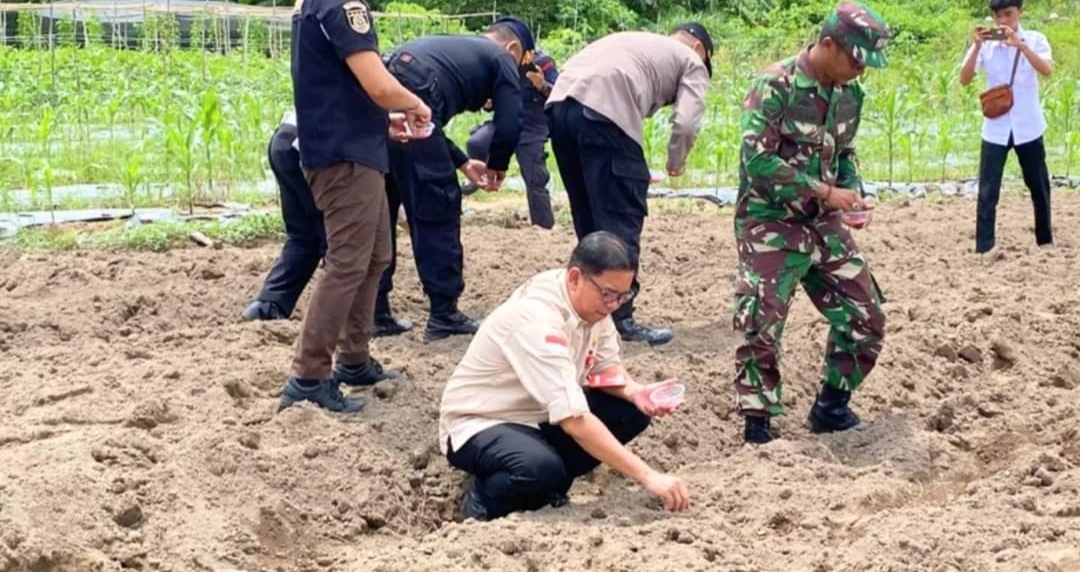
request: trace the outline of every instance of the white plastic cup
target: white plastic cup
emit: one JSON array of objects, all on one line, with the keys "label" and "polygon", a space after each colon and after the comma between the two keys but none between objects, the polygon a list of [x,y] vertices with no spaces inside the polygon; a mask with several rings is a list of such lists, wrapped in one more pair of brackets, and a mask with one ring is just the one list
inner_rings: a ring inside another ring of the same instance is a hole
[{"label": "white plastic cup", "polygon": [[411,124],[405,121],[406,115],[401,112],[389,112],[389,117],[392,122],[404,122],[405,136],[410,139],[423,139],[429,137],[432,133],[435,126],[433,122],[428,122],[424,128],[418,131],[414,131]]},{"label": "white plastic cup", "polygon": [[864,225],[870,220],[871,212],[870,210],[857,210],[853,211],[847,211],[842,213],[841,217],[844,223],[855,226]]},{"label": "white plastic cup", "polygon": [[428,122],[422,130],[413,131],[412,126],[408,123],[405,124],[407,135],[413,139],[421,139],[429,137],[432,133],[434,129],[434,123]]},{"label": "white plastic cup", "polygon": [[659,387],[653,390],[649,396],[651,402],[658,407],[670,407],[678,404],[682,402],[685,391],[685,387],[681,382]]}]

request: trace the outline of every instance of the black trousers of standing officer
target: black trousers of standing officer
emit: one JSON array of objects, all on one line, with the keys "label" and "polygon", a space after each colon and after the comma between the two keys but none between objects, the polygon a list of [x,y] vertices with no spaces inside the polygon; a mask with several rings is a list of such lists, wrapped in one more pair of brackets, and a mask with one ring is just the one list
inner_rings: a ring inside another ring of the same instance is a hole
[{"label": "black trousers of standing officer", "polygon": [[[405,208],[414,257],[422,287],[430,302],[430,316],[427,331],[430,337],[437,328],[442,334],[475,331],[475,324],[458,312],[457,301],[464,289],[463,264],[463,250],[460,238],[462,191],[441,120],[437,122],[430,137],[403,142],[389,142],[389,171],[387,185],[391,219],[396,229],[397,201]],[[386,60],[388,70],[407,88],[423,100],[433,112],[433,118],[442,118],[442,100],[433,70],[411,58],[407,64],[395,55]],[[380,278],[379,303],[388,299],[396,264],[396,236],[392,243],[395,260]]]},{"label": "black trousers of standing officer", "polygon": [[[533,140],[523,129],[522,142],[516,147],[515,154],[526,187],[527,199],[531,224],[550,230],[555,224],[548,185],[550,177],[546,162],[545,139]],[[470,158],[486,162],[494,130],[494,122],[488,121],[475,128],[471,133],[466,145],[466,151]],[[543,128],[546,132],[546,124]]]},{"label": "black trousers of standing officer", "polygon": [[976,253],[989,252],[995,245],[996,210],[999,200],[1005,162],[1010,149],[1014,149],[1020,165],[1025,184],[1029,190],[1034,209],[1036,244],[1044,245],[1053,243],[1051,220],[1051,192],[1049,172],[1046,163],[1043,137],[1015,146],[1011,134],[1007,145],[999,145],[982,140],[979,174],[979,192],[977,202],[976,241]]},{"label": "black trousers of standing officer", "polygon": [[[415,261],[423,290],[430,300],[432,318],[445,318],[457,311],[457,301],[464,289],[463,266],[463,251],[460,238],[460,219],[462,195],[457,175],[457,168],[453,163],[441,127],[437,127],[430,137],[405,143],[391,142],[389,146],[390,174],[387,178],[388,196],[390,200],[390,216],[396,226],[398,203],[405,208]],[[383,275],[380,284],[380,297],[385,299],[392,288],[392,277],[396,267],[396,259]],[[396,258],[396,239],[392,242]]]},{"label": "black trousers of standing officer", "polygon": [[[613,123],[599,118],[586,117],[584,106],[571,98],[554,104],[548,111],[551,142],[561,177],[567,192],[576,234],[579,239],[590,233],[600,230],[612,232],[625,242],[637,256],[640,252],[640,239],[647,211],[647,197],[650,173],[642,148]],[[629,300],[611,315],[616,322],[633,317],[633,300]],[[636,276],[631,287],[636,294],[641,288]]]},{"label": "black trousers of standing officer", "polygon": [[291,315],[300,296],[315,272],[327,249],[323,217],[316,205],[310,186],[306,182],[300,163],[299,153],[292,145],[297,137],[297,127],[283,123],[274,132],[268,150],[269,162],[278,185],[287,237],[279,257],[270,271],[257,300],[275,304],[284,318]]},{"label": "black trousers of standing officer", "polygon": [[[490,518],[498,518],[517,511],[536,510],[550,504],[568,492],[574,480],[595,469],[600,464],[558,426],[545,423],[536,428],[505,422],[482,431],[471,438],[457,450],[449,449],[447,457],[451,465],[474,476],[473,489]],[[651,420],[628,401],[600,391],[586,390],[590,411],[599,418],[620,443],[625,444],[644,432]]]}]

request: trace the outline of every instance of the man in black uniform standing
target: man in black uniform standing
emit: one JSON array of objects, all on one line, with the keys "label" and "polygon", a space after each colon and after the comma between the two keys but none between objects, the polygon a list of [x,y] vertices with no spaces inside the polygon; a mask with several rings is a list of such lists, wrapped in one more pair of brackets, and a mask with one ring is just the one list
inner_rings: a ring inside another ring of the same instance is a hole
[{"label": "man in black uniform standing", "polygon": [[[545,149],[549,134],[544,105],[558,77],[558,70],[553,58],[537,48],[532,63],[532,68],[525,71],[523,82],[523,114],[521,134],[516,153],[518,164],[525,183],[530,220],[533,225],[546,229],[552,229],[555,223],[548,186],[550,175],[546,163],[547,153]],[[466,151],[470,158],[486,161],[494,128],[493,122],[489,120],[473,129],[466,145]],[[463,191],[467,195],[476,190],[471,183]]]},{"label": "man in black uniform standing", "polygon": [[280,255],[269,272],[257,299],[244,310],[243,317],[247,320],[270,320],[289,319],[302,292],[314,274],[327,249],[322,213],[318,210],[310,187],[306,181],[300,163],[295,112],[288,111],[272,135],[268,150],[268,160],[279,189],[282,215],[287,237]]},{"label": "man in black uniform standing", "polygon": [[[405,112],[405,119],[415,130],[425,129],[432,116],[427,105],[397,82],[383,65],[369,7],[362,0],[297,0],[292,19],[292,56],[291,67],[301,163],[315,203],[323,215],[328,245],[324,274],[315,288],[292,363],[292,374],[283,391],[279,407],[284,408],[301,401],[310,401],[330,411],[352,414],[361,410],[364,401],[344,397],[338,385],[369,385],[392,376],[370,357],[368,346],[373,329],[373,314],[380,273],[388,266],[391,256],[389,218],[385,182],[389,120],[387,110]],[[335,365],[332,357],[340,339]]]},{"label": "man in black uniform standing", "polygon": [[[495,21],[482,36],[435,35],[401,45],[387,59],[387,67],[398,80],[431,107],[434,126],[432,134],[425,139],[390,143],[389,221],[396,221],[399,201],[405,208],[417,268],[424,291],[430,302],[430,314],[425,332],[427,341],[476,332],[478,323],[459,311],[457,301],[464,289],[460,220],[462,192],[456,172],[460,170],[472,182],[490,191],[499,189],[520,137],[522,106],[521,68],[530,63],[535,48],[532,33],[522,21],[508,17]],[[479,111],[490,98],[494,109],[494,130],[486,163],[470,158],[446,136],[443,129],[454,116],[466,111]],[[388,298],[395,267],[393,261],[381,280],[376,321],[377,326],[393,321]]]}]

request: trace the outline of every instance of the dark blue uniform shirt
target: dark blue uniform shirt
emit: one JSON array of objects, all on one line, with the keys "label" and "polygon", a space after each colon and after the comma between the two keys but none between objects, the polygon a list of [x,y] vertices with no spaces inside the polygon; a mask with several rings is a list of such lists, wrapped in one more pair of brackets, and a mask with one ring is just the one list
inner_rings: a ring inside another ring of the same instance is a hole
[{"label": "dark blue uniform shirt", "polygon": [[[520,144],[539,143],[546,141],[548,137],[547,117],[544,110],[547,95],[539,90],[526,78],[524,82],[524,106]],[[542,72],[549,91],[554,85],[558,77],[558,71],[554,60],[544,52],[536,50],[533,62]]]},{"label": "dark blue uniform shirt", "polygon": [[355,162],[384,173],[388,171],[387,133],[389,120],[387,111],[376,105],[363,89],[345,61],[346,57],[357,52],[370,51],[378,54],[378,41],[369,5],[359,0],[300,0],[292,18],[292,58],[291,65],[301,162],[305,169],[317,169],[341,162]]},{"label": "dark blue uniform shirt", "polygon": [[[480,111],[489,98],[494,104],[494,133],[488,157],[488,168],[505,172],[519,141],[522,117],[523,95],[519,68],[511,53],[489,39],[479,36],[437,35],[426,37],[404,44],[395,50],[395,54],[410,54],[415,62],[407,64],[418,71],[430,72],[434,76],[439,102],[439,106],[433,106],[434,121],[444,127],[455,116],[465,111]],[[467,161],[467,156],[452,142],[447,139],[456,167]],[[426,98],[426,94],[418,93],[419,97]]]}]

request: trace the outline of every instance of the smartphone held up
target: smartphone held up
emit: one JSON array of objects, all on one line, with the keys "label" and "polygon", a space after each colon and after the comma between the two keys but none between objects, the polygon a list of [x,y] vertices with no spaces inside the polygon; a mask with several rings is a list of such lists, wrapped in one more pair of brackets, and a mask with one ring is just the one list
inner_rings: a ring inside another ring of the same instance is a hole
[{"label": "smartphone held up", "polygon": [[981,27],[976,28],[983,40],[998,41],[1004,41],[1007,37],[1007,33],[1006,28],[1002,27],[989,28]]}]

